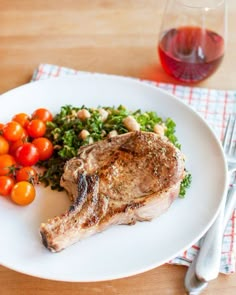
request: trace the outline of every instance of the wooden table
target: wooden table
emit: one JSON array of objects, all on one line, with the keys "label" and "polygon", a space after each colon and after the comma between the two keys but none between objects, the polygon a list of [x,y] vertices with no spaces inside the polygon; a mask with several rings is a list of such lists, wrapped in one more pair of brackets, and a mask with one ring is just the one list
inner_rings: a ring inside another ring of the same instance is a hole
[{"label": "wooden table", "polygon": [[[138,77],[167,82],[175,82],[163,72],[160,66],[156,51],[157,37],[165,1],[149,0],[91,0],[42,0],[38,1],[26,0],[0,0],[0,93],[25,83],[29,81],[34,69],[41,63],[52,63],[87,71],[93,71]],[[36,295],[40,294],[49,295],[57,294],[64,295],[78,294],[82,295],[107,294],[134,294],[139,295],[162,294],[185,294],[183,282],[186,271],[186,267],[164,265],[145,273],[131,277],[112,281],[93,283],[70,283],[58,282],[40,279],[21,274],[0,266],[0,295],[7,295]],[[236,52],[236,1],[229,0],[229,25],[228,46],[225,58],[221,67],[213,76],[197,86],[203,87],[230,89],[236,89],[236,72],[235,68]],[[232,295],[236,293],[236,274],[228,276],[220,275],[218,279],[210,283],[204,294]]]}]

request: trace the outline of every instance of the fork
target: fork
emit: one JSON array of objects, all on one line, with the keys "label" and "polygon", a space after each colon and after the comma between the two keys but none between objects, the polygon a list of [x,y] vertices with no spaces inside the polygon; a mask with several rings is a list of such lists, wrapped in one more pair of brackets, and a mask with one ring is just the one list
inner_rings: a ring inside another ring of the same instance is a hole
[{"label": "fork", "polygon": [[[223,205],[216,220],[212,226],[201,240],[201,248],[198,254],[190,265],[185,278],[185,286],[189,294],[200,294],[207,286],[209,281],[217,278],[219,272],[221,256],[222,241],[224,230],[235,206],[236,196],[236,184],[229,188],[225,204],[225,206]],[[236,147],[234,137],[236,133],[236,115],[230,115],[227,124],[223,141],[223,146],[229,169],[229,178],[233,176],[236,169]]]},{"label": "fork", "polygon": [[234,136],[235,133],[236,135],[236,115],[230,115],[228,120],[227,123],[225,132],[223,140],[223,145],[224,151],[227,161],[229,168],[230,169],[235,167],[236,165],[236,142]]},{"label": "fork", "polygon": [[223,229],[226,229],[225,228],[234,208],[236,204],[235,202],[236,202],[235,198],[233,198],[232,193],[233,195],[233,188],[234,190],[236,187],[236,175],[235,177],[234,173],[236,170],[236,141],[234,136],[236,133],[236,115],[230,115],[227,124],[223,141],[224,152],[227,160],[229,171],[229,176],[233,177],[232,182],[232,189],[230,189],[227,198],[225,207],[224,220]]}]

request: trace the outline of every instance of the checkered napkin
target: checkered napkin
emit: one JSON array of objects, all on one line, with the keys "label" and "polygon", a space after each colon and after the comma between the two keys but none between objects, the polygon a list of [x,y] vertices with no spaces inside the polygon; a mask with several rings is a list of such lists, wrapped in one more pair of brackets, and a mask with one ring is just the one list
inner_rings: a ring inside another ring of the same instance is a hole
[{"label": "checkered napkin", "polygon": [[[143,83],[150,83],[167,91],[177,96],[201,115],[206,120],[218,137],[222,140],[228,116],[232,113],[236,113],[236,91],[218,90],[194,87],[180,86],[169,84],[150,81],[143,81]],[[236,209],[235,209],[228,223],[224,234],[221,261],[220,272],[226,274],[235,272],[236,254]],[[49,64],[40,64],[38,68],[34,72],[32,79],[32,81],[67,75],[75,75],[82,72],[76,70]],[[169,262],[172,264],[184,265],[189,266],[199,249],[199,242],[198,242],[179,256]]]}]

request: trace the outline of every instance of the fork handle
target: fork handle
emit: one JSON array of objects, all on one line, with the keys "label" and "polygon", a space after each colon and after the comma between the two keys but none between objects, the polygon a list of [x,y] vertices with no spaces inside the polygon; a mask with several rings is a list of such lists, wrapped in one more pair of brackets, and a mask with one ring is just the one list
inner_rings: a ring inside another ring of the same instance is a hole
[{"label": "fork handle", "polygon": [[236,205],[236,188],[234,184],[229,190],[227,198],[227,203],[226,201],[224,216],[223,225],[223,229],[224,231],[226,227],[229,220],[232,215],[234,209]]},{"label": "fork handle", "polygon": [[[232,215],[234,209],[236,205],[236,185],[233,183],[231,187],[229,189],[226,200],[225,208],[224,213],[223,229],[224,231],[226,227],[229,220]],[[235,173],[236,171],[236,168],[234,168],[229,171],[229,175],[230,179]]]},{"label": "fork handle", "polygon": [[236,199],[236,190],[235,185],[229,188],[226,200],[225,207],[223,205],[218,216],[216,220],[213,225],[206,234],[201,246],[196,264],[196,274],[199,279],[203,281],[209,281],[217,278],[219,272],[221,259],[222,241],[224,230],[231,215],[235,207]]}]

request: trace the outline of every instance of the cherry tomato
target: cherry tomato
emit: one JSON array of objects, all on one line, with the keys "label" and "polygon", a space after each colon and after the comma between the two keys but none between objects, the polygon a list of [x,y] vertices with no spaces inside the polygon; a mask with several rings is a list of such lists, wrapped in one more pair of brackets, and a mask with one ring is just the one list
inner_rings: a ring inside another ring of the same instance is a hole
[{"label": "cherry tomato", "polygon": [[15,157],[16,150],[19,149],[17,148],[27,142],[27,138],[22,138],[18,140],[13,142],[10,144],[9,153],[10,154],[14,157]]},{"label": "cherry tomato", "polygon": [[18,122],[22,127],[26,128],[27,124],[28,124],[30,119],[28,115],[25,113],[19,113],[15,115],[14,115],[12,119],[12,121]]},{"label": "cherry tomato", "polygon": [[9,144],[7,140],[2,136],[0,134],[0,154],[7,154],[9,150]]},{"label": "cherry tomato", "polygon": [[2,154],[4,155],[0,155],[0,176],[5,175],[9,175],[13,172],[16,165],[16,161],[15,161],[14,157],[8,154]]},{"label": "cherry tomato", "polygon": [[27,181],[33,184],[37,184],[38,182],[38,174],[36,170],[32,167],[28,166],[24,167],[23,167],[16,171],[16,181],[18,182],[23,181]]},{"label": "cherry tomato", "polygon": [[31,136],[32,138],[43,137],[46,131],[46,127],[45,123],[41,120],[37,119],[32,119],[28,124],[26,129],[30,137]]},{"label": "cherry tomato", "polygon": [[0,133],[1,135],[3,130],[4,124],[2,123],[0,123]]},{"label": "cherry tomato", "polygon": [[14,121],[11,121],[7,123],[3,126],[3,134],[4,138],[8,140],[9,141],[15,141],[21,138],[21,137],[23,133],[23,128],[19,123]]},{"label": "cherry tomato", "polygon": [[36,147],[39,153],[39,160],[46,160],[50,158],[52,156],[53,152],[53,146],[52,142],[48,139],[44,137],[41,137],[34,139],[32,142]]},{"label": "cherry tomato", "polygon": [[27,142],[18,147],[15,153],[15,158],[18,163],[23,166],[32,166],[36,164],[38,162],[39,158],[39,153],[36,147],[31,143]]},{"label": "cherry tomato", "polygon": [[11,191],[11,198],[13,202],[19,205],[24,206],[29,204],[32,203],[35,198],[35,194],[36,194],[34,186],[30,183],[26,181],[20,181],[14,185]]},{"label": "cherry tomato", "polygon": [[23,128],[23,132],[21,138],[22,140],[27,141],[29,136],[26,130],[26,129]]},{"label": "cherry tomato", "polygon": [[32,115],[32,119],[39,119],[43,121],[44,122],[52,121],[53,117],[52,113],[48,110],[44,108],[39,108],[34,111]]},{"label": "cherry tomato", "polygon": [[13,178],[12,178],[8,176],[0,176],[0,195],[5,196],[9,196],[14,185],[14,181]]}]

